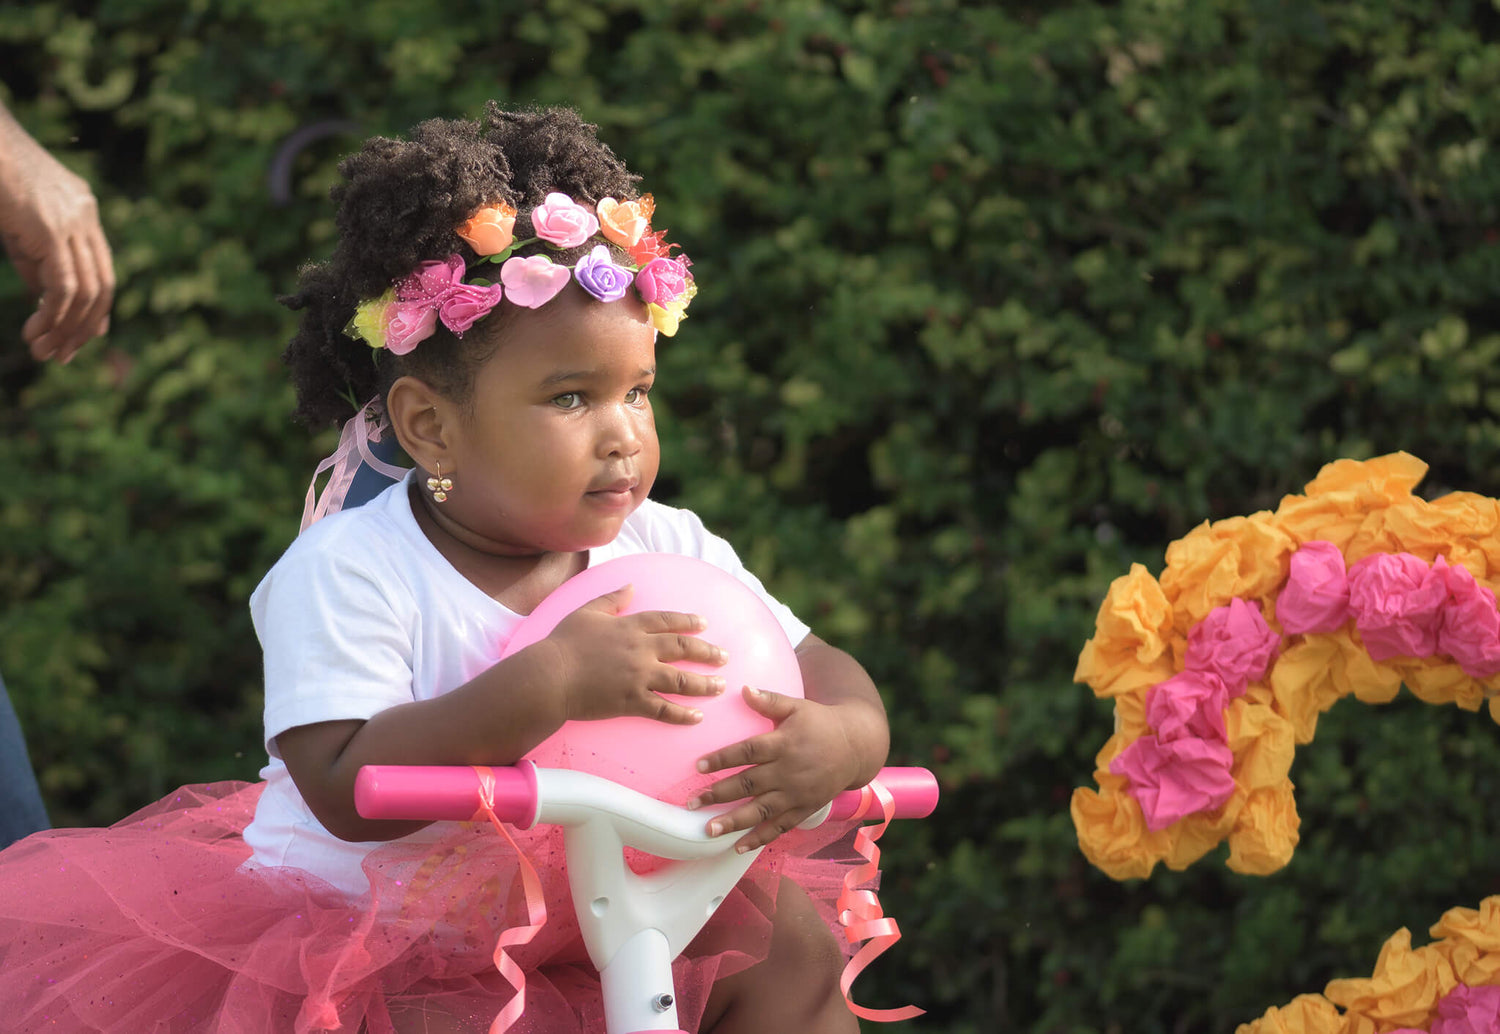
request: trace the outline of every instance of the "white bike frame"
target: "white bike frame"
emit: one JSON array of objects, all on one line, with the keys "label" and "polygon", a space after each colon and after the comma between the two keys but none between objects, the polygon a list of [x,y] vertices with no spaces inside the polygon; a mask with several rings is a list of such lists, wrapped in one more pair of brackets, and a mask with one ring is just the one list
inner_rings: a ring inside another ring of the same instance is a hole
[{"label": "white bike frame", "polygon": [[[526,762],[492,768],[495,817],[527,830],[538,823],[562,825],[571,894],[587,950],[601,978],[608,1034],[683,1034],[678,1021],[671,964],[696,935],[760,853],[758,849],[739,854],[732,848],[743,832],[710,837],[705,830],[709,818],[734,806],[692,811],[660,801],[600,777],[570,770],[540,768]],[[357,778],[355,797],[359,814],[371,819],[470,820],[481,810],[481,776],[477,769],[462,767],[365,766]],[[875,779],[894,803],[893,818],[924,818],[935,808],[938,794],[935,777],[923,768],[887,768]],[[869,793],[849,790],[802,824],[811,829],[832,818],[859,817],[869,802]],[[626,846],[681,863],[646,874],[633,873],[623,857]]]}]

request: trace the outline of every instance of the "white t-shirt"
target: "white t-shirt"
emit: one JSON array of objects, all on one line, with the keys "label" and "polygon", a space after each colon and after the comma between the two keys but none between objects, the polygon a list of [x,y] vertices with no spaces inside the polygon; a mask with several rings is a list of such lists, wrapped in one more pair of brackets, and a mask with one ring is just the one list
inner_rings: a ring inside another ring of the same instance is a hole
[{"label": "white t-shirt", "polygon": [[[419,699],[429,699],[463,685],[496,663],[522,618],[478,589],[451,566],[418,527],[408,496],[409,476],[364,505],[321,520],[296,539],[253,592],[250,602],[254,624],[263,648],[265,688],[264,730],[269,762],[260,774],[267,784],[243,837],[252,849],[252,866],[297,866],[355,895],[368,887],[359,863],[378,844],[342,842],[320,824],[300,795],[277,751],[275,737],[290,728],[331,720],[366,720],[386,708]],[[641,552],[669,552],[701,558],[734,575],[766,602],[794,645],[810,631],[744,567],[729,543],[707,531],[695,513],[647,501],[628,517],[615,541],[590,551],[590,564]],[[439,834],[430,826],[411,837],[427,839]]]}]

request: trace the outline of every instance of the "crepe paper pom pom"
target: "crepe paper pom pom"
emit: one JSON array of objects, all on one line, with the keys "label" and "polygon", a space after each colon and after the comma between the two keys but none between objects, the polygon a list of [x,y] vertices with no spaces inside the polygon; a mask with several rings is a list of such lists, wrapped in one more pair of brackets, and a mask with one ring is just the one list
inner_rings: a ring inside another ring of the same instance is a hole
[{"label": "crepe paper pom pom", "polygon": [[1334,544],[1323,540],[1305,543],[1290,559],[1290,569],[1287,583],[1276,600],[1275,609],[1277,619],[1286,634],[1330,633],[1342,627],[1350,617],[1348,573],[1343,554]]}]

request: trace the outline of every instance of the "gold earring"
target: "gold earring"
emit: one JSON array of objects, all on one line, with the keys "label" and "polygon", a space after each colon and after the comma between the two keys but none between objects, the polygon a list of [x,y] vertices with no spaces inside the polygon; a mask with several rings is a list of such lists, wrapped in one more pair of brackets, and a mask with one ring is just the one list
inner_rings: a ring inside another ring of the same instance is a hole
[{"label": "gold earring", "polygon": [[448,499],[447,493],[453,490],[453,483],[451,479],[442,475],[440,464],[436,464],[438,476],[429,477],[426,482],[426,486],[435,502],[442,503]]}]

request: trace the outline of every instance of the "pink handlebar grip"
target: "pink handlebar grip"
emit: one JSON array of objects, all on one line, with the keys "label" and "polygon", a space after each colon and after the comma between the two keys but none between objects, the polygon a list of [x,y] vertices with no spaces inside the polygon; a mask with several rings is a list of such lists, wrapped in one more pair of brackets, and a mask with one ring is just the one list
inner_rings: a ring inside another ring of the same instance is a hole
[{"label": "pink handlebar grip", "polygon": [[[480,812],[480,775],[473,768],[440,766],[390,766],[366,765],[357,774],[355,789],[356,808],[360,815],[368,819],[445,820],[472,820]],[[493,811],[500,820],[529,828],[535,821],[538,805],[536,776],[533,764],[525,763],[493,767],[494,787]]]},{"label": "pink handlebar grip", "polygon": [[[935,810],[939,796],[939,787],[935,776],[929,770],[918,767],[888,767],[881,770],[871,785],[878,783],[892,795],[894,810],[892,818],[908,819],[928,817]],[[879,802],[864,790],[852,790],[841,793],[832,801],[830,819],[848,819],[858,816],[879,818],[881,814]]]}]

